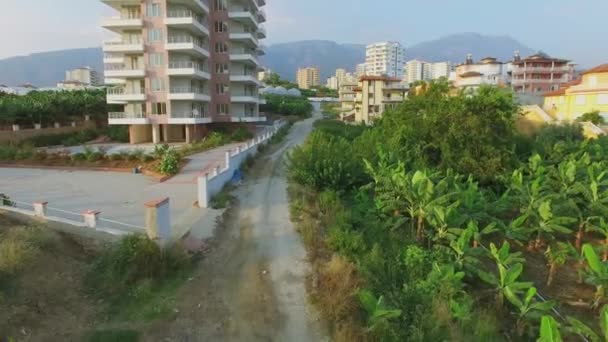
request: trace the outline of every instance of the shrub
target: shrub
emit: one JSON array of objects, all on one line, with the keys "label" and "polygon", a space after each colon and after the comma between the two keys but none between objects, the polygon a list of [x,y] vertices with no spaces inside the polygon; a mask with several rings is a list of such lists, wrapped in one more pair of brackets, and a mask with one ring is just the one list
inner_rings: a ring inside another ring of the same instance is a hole
[{"label": "shrub", "polygon": [[125,143],[129,142],[129,128],[128,126],[116,125],[109,125],[106,130],[106,134],[112,141]]},{"label": "shrub", "polygon": [[18,149],[16,146],[9,144],[5,144],[7,145],[0,145],[0,160],[5,160],[10,161],[15,159]]},{"label": "shrub", "polygon": [[95,162],[100,160],[104,158],[104,154],[101,152],[95,152],[91,153],[86,156],[86,160],[89,162]]},{"label": "shrub", "polygon": [[230,138],[232,141],[236,141],[238,142],[248,140],[253,138],[254,136],[246,127],[240,126],[231,134]]},{"label": "shrub", "polygon": [[30,261],[34,259],[41,249],[48,245],[52,240],[52,235],[47,231],[38,227],[17,227],[6,232],[0,235],[0,274],[14,275],[21,270],[25,268]]},{"label": "shrub", "polygon": [[113,161],[117,161],[124,160],[123,156],[124,155],[116,153],[118,154],[112,154],[108,156],[109,160]]},{"label": "shrub", "polygon": [[575,121],[582,122],[591,122],[596,125],[602,125],[605,123],[605,119],[601,116],[599,111],[591,111],[593,112],[584,113],[581,117],[577,118],[577,120]]},{"label": "shrub", "polygon": [[78,162],[87,160],[87,156],[83,153],[78,153],[74,154],[70,157],[73,162]]},{"label": "shrub", "polygon": [[305,97],[297,97],[269,94],[265,94],[266,104],[260,106],[260,111],[280,114],[285,115],[296,115],[302,117],[306,117],[310,116],[313,110],[313,107],[309,100]]},{"label": "shrub", "polygon": [[169,149],[171,150],[166,151],[162,157],[159,165],[158,166],[158,171],[165,175],[175,175],[179,170],[179,165],[181,160],[181,156],[173,149]]}]

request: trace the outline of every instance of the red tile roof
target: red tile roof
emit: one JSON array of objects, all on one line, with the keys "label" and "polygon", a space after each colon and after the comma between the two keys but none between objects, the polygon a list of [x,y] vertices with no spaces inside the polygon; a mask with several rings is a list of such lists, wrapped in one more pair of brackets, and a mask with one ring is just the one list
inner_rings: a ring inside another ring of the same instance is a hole
[{"label": "red tile roof", "polygon": [[480,76],[484,74],[474,71],[470,71],[459,75],[459,76],[464,78],[471,77]]},{"label": "red tile roof", "polygon": [[608,63],[606,63],[587,70],[582,73],[582,75],[592,73],[599,73],[608,72]]},{"label": "red tile roof", "polygon": [[552,91],[544,93],[543,96],[557,96],[564,95],[569,87],[574,86],[580,84],[582,80],[581,79],[577,79],[566,83],[562,84],[559,89]]},{"label": "red tile roof", "polygon": [[364,75],[366,76],[362,76],[358,79],[361,81],[381,81],[396,82],[400,82],[401,80],[397,78],[393,78],[386,76],[378,76]]}]

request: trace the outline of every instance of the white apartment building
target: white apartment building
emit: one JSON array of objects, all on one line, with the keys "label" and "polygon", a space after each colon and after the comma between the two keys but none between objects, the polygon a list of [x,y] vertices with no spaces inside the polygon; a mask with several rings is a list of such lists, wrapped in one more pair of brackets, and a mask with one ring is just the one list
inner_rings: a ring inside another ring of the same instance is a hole
[{"label": "white apartment building", "polygon": [[510,85],[510,78],[509,74],[512,68],[512,63],[503,63],[492,57],[486,57],[478,62],[474,62],[472,54],[468,54],[465,62],[457,66],[456,65],[454,84],[456,87],[461,88],[476,89],[480,86],[485,84],[489,85],[504,86]]},{"label": "white apartment building", "polygon": [[75,69],[65,71],[65,78],[64,83],[75,82],[80,83],[85,86],[95,86],[99,85],[99,80],[97,72],[87,65],[86,67],[77,68]]},{"label": "white apartment building", "polygon": [[366,63],[361,63],[356,66],[355,74],[356,78],[358,78],[367,74],[367,70]]},{"label": "white apartment building", "polygon": [[117,16],[103,20],[103,27],[115,34],[116,38],[104,42],[105,83],[114,86],[108,90],[107,103],[122,105],[122,111],[109,114],[109,125],[129,125],[131,143],[184,141],[189,142],[202,138],[207,132],[206,125],[212,123],[250,122],[267,121],[259,112],[261,82],[257,79],[260,63],[258,56],[262,54],[259,41],[267,36],[261,24],[266,21],[266,13],[260,8],[265,5],[265,0],[100,0],[116,11]]},{"label": "white apartment building", "polygon": [[330,89],[337,90],[338,90],[340,82],[336,76],[332,76],[328,78],[327,77],[326,87]]},{"label": "white apartment building", "polygon": [[366,55],[365,70],[367,75],[380,76],[386,76],[396,78],[400,78],[404,75],[405,53],[405,49],[397,42],[381,42],[377,43],[371,44],[366,47]]},{"label": "white apartment building", "polygon": [[418,81],[424,81],[432,79],[432,64],[418,59],[414,59],[407,62],[405,66],[404,72],[404,78],[407,84],[411,84]]},{"label": "white apartment building", "polygon": [[438,62],[436,63],[432,63],[431,66],[431,77],[434,81],[435,80],[442,78],[442,77],[449,78],[450,74],[450,73],[454,71],[454,67],[451,62]]}]

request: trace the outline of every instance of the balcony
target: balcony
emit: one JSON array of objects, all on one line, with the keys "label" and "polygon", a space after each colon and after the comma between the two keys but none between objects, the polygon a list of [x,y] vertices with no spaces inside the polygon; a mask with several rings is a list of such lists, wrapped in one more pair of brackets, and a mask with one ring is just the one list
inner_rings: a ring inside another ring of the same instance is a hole
[{"label": "balcony", "polygon": [[120,9],[124,6],[140,6],[141,4],[141,0],[101,0],[103,3],[117,10],[122,10]]},{"label": "balcony", "polygon": [[197,14],[192,11],[188,10],[170,10],[167,12],[167,16],[164,20],[166,25],[172,27],[180,29],[188,30],[195,34],[199,34],[201,33],[209,37],[209,32],[207,20],[202,16]]},{"label": "balcony", "polygon": [[141,102],[146,100],[146,95],[144,90],[128,90],[124,88],[107,88],[107,99],[108,103],[112,103],[117,104],[129,102]]},{"label": "balcony", "polygon": [[135,30],[143,28],[143,19],[139,16],[134,17],[115,17],[103,19],[102,23],[102,27],[112,31],[119,32],[125,30]]},{"label": "balcony", "polygon": [[572,70],[569,66],[565,66],[563,67],[552,67],[554,68],[548,67],[514,67],[512,71],[514,73],[513,74],[536,73],[548,73],[546,74],[555,73],[568,73]]},{"label": "balcony", "polygon": [[252,73],[250,74],[231,74],[230,77],[230,81],[233,82],[241,82],[254,84],[260,86],[262,85],[262,81],[261,83],[257,78],[257,76]]},{"label": "balcony", "polygon": [[260,9],[257,14],[257,21],[260,23],[266,22],[266,12],[264,10]]},{"label": "balcony", "polygon": [[110,112],[108,115],[109,120],[107,122],[111,125],[140,125],[149,124],[150,120],[147,118],[145,113],[138,113],[116,112]]},{"label": "balcony", "polygon": [[179,61],[175,62],[170,62],[168,66],[168,76],[187,76],[206,80],[210,80],[211,76],[208,71],[206,64],[201,64],[196,62],[186,61]]},{"label": "balcony", "polygon": [[124,56],[120,55],[121,54],[116,55],[110,54],[105,54],[104,56],[103,63],[106,64],[120,64],[124,63]]},{"label": "balcony", "polygon": [[553,80],[549,79],[534,79],[530,78],[522,79],[517,79],[513,78],[511,82],[513,86],[523,85],[536,84],[555,84],[564,83],[568,82],[568,80],[560,78],[554,78]]},{"label": "balcony", "polygon": [[235,94],[231,94],[231,102],[236,103],[252,103],[259,104],[261,99],[258,94],[248,93],[237,93]]},{"label": "balcony", "polygon": [[266,27],[260,26],[258,28],[257,34],[257,38],[259,39],[263,39],[267,37],[267,32],[265,28]]},{"label": "balcony", "polygon": [[189,54],[198,57],[202,56],[208,58],[210,55],[205,42],[200,39],[190,36],[169,36],[167,39],[166,49],[169,51],[177,51]]},{"label": "balcony", "polygon": [[384,85],[383,90],[387,90],[385,91],[392,90],[401,90],[405,91],[409,90],[409,86],[407,84],[401,83],[390,83],[386,85]]},{"label": "balcony", "polygon": [[188,87],[172,87],[168,96],[168,100],[182,100],[195,101],[210,102],[211,100],[210,96],[207,93],[205,89],[196,87],[192,87],[186,86]]},{"label": "balcony", "polygon": [[231,32],[229,35],[230,40],[239,42],[251,45],[256,47],[259,43],[257,38],[257,34],[249,32]]},{"label": "balcony", "polygon": [[230,61],[237,62],[243,62],[251,64],[255,66],[259,66],[260,62],[257,56],[257,53],[255,49],[251,50],[252,49],[232,49],[230,53]]},{"label": "balcony", "polygon": [[191,112],[179,113],[171,113],[168,119],[168,124],[200,124],[211,123],[212,119],[208,115],[207,113],[201,113],[195,110]]},{"label": "balcony", "polygon": [[383,99],[383,102],[402,102],[404,101],[404,97],[402,96],[392,96],[388,97],[384,97]]},{"label": "balcony", "polygon": [[258,23],[256,14],[242,7],[238,6],[231,6],[228,14],[230,19],[254,26],[258,26]]},{"label": "balcony", "polygon": [[196,9],[207,14],[208,14],[210,13],[209,8],[209,1],[207,0],[169,0],[167,1],[169,5],[173,4],[178,5],[182,5],[190,7],[194,4]]},{"label": "balcony", "polygon": [[134,68],[128,68],[123,64],[119,64],[115,65],[105,65],[104,76],[107,78],[144,78],[146,73],[143,65],[138,66]]},{"label": "balcony", "polygon": [[144,53],[144,45],[142,40],[138,40],[136,41],[108,41],[104,42],[103,49],[104,52],[133,53]]}]

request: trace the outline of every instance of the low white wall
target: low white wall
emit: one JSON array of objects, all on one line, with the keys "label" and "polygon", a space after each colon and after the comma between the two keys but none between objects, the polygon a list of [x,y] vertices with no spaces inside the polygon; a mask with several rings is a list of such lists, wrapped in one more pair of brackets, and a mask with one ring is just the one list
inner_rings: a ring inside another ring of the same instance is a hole
[{"label": "low white wall", "polygon": [[220,192],[228,182],[232,179],[235,172],[249,156],[256,155],[258,151],[258,147],[272,137],[286,122],[280,122],[275,124],[270,131],[240,147],[237,151],[226,152],[226,165],[224,169],[214,169],[211,173],[198,177],[198,206],[204,208],[208,208],[212,198]]}]

